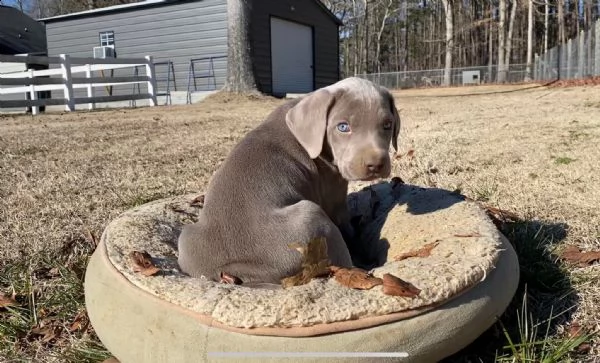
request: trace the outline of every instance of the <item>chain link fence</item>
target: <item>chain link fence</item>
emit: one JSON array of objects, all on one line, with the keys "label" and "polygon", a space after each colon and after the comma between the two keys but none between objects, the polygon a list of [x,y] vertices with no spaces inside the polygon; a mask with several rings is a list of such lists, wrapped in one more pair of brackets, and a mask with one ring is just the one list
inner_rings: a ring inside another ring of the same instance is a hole
[{"label": "chain link fence", "polygon": [[[443,83],[444,69],[394,72],[363,74],[359,74],[355,76],[367,79],[375,83],[391,89],[423,88],[430,87],[440,87]],[[487,66],[478,66],[455,68],[451,68],[451,86],[472,85],[486,84],[495,82],[497,75],[497,65]],[[511,64],[507,72],[506,81],[512,83],[519,83],[525,81],[526,69],[526,64]]]},{"label": "chain link fence", "polygon": [[550,49],[545,54],[535,56],[534,69],[534,79],[544,81],[567,79],[577,79],[600,76],[600,20],[597,20],[594,25],[587,31],[581,31],[579,35],[573,39],[569,39],[567,43]]}]

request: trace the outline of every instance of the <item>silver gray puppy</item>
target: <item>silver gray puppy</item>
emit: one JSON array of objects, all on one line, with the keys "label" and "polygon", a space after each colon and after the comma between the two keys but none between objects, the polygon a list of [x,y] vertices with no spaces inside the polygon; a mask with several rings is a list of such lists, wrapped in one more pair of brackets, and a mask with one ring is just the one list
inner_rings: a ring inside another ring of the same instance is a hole
[{"label": "silver gray puppy", "polygon": [[275,109],[262,124],[247,134],[233,150],[212,178],[207,188],[203,208],[197,222],[184,227],[179,238],[179,264],[183,271],[191,276],[219,280],[221,272],[238,277],[246,284],[269,283],[279,284],[282,278],[296,274],[301,270],[302,255],[288,245],[295,243],[306,243],[316,237],[326,237],[328,257],[335,266],[351,267],[363,258],[360,244],[354,241],[347,206],[348,181],[371,180],[389,176],[391,168],[389,153],[390,141],[396,150],[400,119],[391,94],[385,89],[366,80],[352,77],[315,91],[299,99],[293,100]]}]

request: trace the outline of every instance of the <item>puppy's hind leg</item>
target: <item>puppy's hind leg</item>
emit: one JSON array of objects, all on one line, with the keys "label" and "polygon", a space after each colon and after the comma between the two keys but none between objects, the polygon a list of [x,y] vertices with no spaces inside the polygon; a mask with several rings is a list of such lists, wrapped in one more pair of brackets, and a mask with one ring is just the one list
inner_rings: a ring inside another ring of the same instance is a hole
[{"label": "puppy's hind leg", "polygon": [[339,229],[331,220],[320,206],[310,201],[303,200],[295,204],[287,207],[282,210],[285,221],[286,230],[289,227],[289,233],[286,239],[291,243],[296,243],[307,244],[311,239],[322,237],[326,238],[327,248],[327,254],[329,259],[333,265],[343,267],[352,267],[352,262],[350,254],[343,237]]},{"label": "puppy's hind leg", "polygon": [[221,261],[223,257],[220,249],[216,248],[209,248],[213,245],[208,243],[207,238],[208,235],[202,214],[197,223],[184,225],[178,240],[178,264],[182,271],[193,277],[197,277],[204,276],[209,279],[216,280],[220,277],[217,272],[217,262]]}]

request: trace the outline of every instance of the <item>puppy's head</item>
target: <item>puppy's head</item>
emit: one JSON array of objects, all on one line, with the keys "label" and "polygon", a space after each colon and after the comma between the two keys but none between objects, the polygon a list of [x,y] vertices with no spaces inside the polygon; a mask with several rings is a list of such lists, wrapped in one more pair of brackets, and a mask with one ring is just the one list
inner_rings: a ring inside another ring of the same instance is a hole
[{"label": "puppy's head", "polygon": [[392,96],[389,91],[366,80],[354,77],[350,77],[309,94],[286,113],[286,123],[298,141],[313,159],[324,153],[331,156],[341,175],[347,180],[371,180],[389,176],[391,169],[389,153],[390,141],[396,151],[400,124],[400,119]]}]

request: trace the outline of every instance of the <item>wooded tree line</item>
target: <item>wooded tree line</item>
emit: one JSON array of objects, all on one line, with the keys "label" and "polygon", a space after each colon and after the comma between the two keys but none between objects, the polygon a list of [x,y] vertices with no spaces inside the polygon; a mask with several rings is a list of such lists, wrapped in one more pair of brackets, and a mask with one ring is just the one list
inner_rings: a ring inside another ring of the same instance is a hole
[{"label": "wooded tree line", "polygon": [[497,81],[503,82],[511,64],[529,64],[530,73],[534,53],[541,53],[591,27],[600,14],[600,0],[322,0],[328,7],[343,20],[344,24],[340,31],[342,71],[345,76],[356,74],[397,71],[432,69],[444,69],[444,83],[449,84],[451,67],[458,67],[491,65],[497,67]]}]

